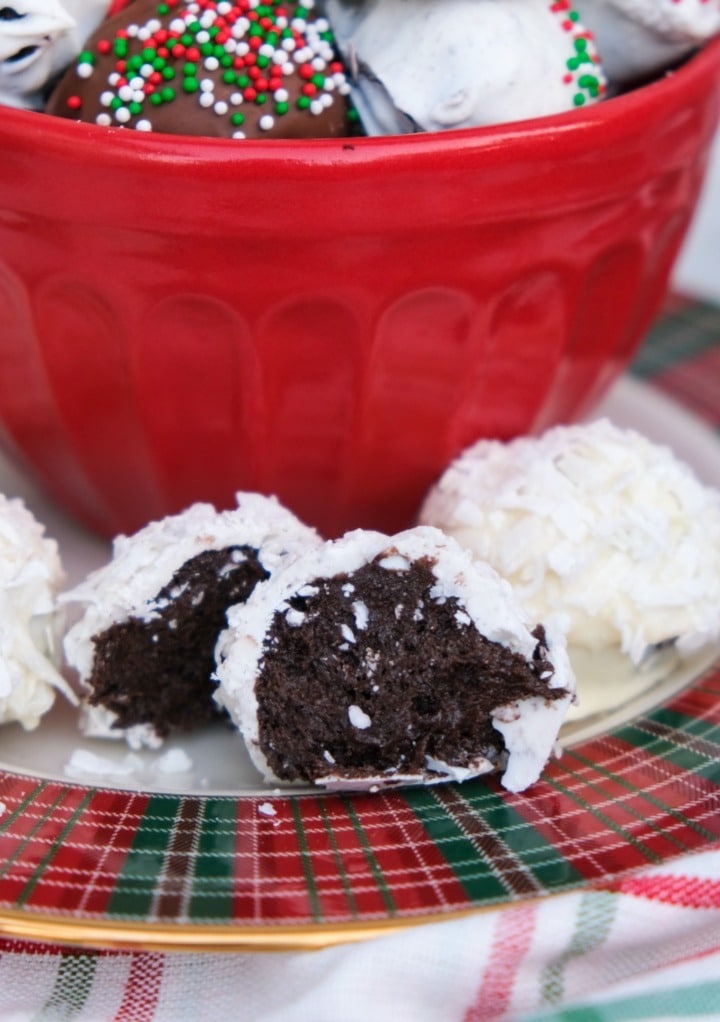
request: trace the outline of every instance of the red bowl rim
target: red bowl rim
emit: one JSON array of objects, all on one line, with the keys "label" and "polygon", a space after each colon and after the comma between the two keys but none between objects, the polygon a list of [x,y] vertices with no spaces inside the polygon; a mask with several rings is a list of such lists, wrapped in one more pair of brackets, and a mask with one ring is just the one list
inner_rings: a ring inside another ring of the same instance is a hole
[{"label": "red bowl rim", "polygon": [[541,118],[485,127],[397,136],[294,140],[235,140],[153,133],[142,133],[120,128],[107,128],[17,108],[0,106],[0,149],[49,152],[76,160],[86,151],[94,162],[123,163],[129,161],[204,164],[238,164],[261,161],[337,167],[339,154],[352,149],[354,162],[376,163],[413,157],[446,158],[448,153],[501,149],[525,143],[536,146],[561,137],[565,140],[593,131],[595,144],[600,133],[608,141],[616,130],[625,132],[629,120],[639,126],[655,112],[661,114],[671,96],[676,107],[679,93],[691,93],[710,77],[720,80],[720,36],[710,42],[678,69],[644,86],[596,104]]}]

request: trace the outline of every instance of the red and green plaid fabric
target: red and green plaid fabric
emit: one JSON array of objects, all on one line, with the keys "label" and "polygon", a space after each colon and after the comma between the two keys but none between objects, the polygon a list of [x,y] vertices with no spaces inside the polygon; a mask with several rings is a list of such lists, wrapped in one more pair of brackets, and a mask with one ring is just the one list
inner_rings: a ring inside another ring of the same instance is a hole
[{"label": "red and green plaid fabric", "polygon": [[529,899],[495,912],[474,913],[451,922],[412,928],[397,935],[310,954],[163,954],[139,951],[88,951],[0,938],[0,1017],[17,1022],[241,1022],[361,1022],[371,1018],[418,1022],[574,1022],[703,1018],[716,1019],[720,995],[720,886],[717,876],[716,855],[703,853],[635,874],[612,887],[572,892],[551,898]]}]

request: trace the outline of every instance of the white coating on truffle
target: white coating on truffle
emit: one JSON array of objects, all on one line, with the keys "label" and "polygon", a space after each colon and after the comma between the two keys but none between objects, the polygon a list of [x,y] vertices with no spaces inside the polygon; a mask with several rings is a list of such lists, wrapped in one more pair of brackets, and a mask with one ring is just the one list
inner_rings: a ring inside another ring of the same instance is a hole
[{"label": "white coating on truffle", "polygon": [[46,537],[44,528],[18,498],[10,499],[0,495],[0,723],[19,721],[27,730],[36,727],[40,719],[53,704],[57,689],[75,703],[75,697],[58,670],[60,646],[56,594],[64,576],[56,542]]},{"label": "white coating on truffle", "polygon": [[538,438],[520,438],[510,442],[480,441],[453,463],[427,497],[419,520],[440,527],[509,580],[532,616],[541,621],[554,611],[565,615],[569,646],[596,649],[618,646],[637,664],[655,644],[677,639],[678,650],[690,652],[720,635],[720,492],[705,486],[668,448],[654,444],[641,435],[603,420],[591,424],[555,427]]},{"label": "white coating on truffle", "polygon": [[[531,660],[538,641],[530,632],[530,623],[507,582],[486,564],[474,562],[456,541],[433,528],[417,527],[391,537],[376,532],[357,530],[304,555],[288,561],[271,578],[258,584],[245,604],[229,609],[227,629],[220,635],[216,649],[218,689],[214,695],[218,704],[225,707],[243,736],[253,761],[268,781],[278,782],[260,747],[256,685],[262,667],[266,636],[276,613],[283,613],[290,599],[312,581],[352,573],[376,559],[388,571],[406,571],[415,561],[428,559],[436,580],[429,597],[439,603],[455,597],[481,635]],[[537,779],[554,745],[560,724],[574,695],[575,684],[562,636],[556,638],[552,624],[548,629],[548,658],[555,668],[549,687],[567,689],[567,696],[542,701],[544,713],[531,706],[535,728],[504,727],[509,718],[522,722],[527,700],[518,700],[493,712],[502,721],[507,741],[507,768],[502,782],[515,791]],[[317,783],[331,788],[370,787],[399,783],[432,782],[452,776],[476,776],[496,768],[499,764],[480,757],[472,762],[441,767],[428,762],[426,772],[401,776],[393,772],[370,778],[343,777],[342,773],[317,779]],[[516,755],[526,762],[522,769],[514,767]],[[361,717],[355,712],[355,726]]]}]

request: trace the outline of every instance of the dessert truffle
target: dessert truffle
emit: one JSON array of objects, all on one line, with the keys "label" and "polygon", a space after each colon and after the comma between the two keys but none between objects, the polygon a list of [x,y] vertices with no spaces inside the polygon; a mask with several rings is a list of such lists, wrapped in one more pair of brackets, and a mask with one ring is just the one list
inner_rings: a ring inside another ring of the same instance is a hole
[{"label": "dessert truffle", "polygon": [[125,738],[131,747],[155,746],[173,730],[191,730],[218,714],[213,695],[214,648],[219,632],[225,627],[227,606],[245,601],[259,580],[266,578],[290,552],[320,543],[318,535],[272,499],[253,494],[237,494],[237,508],[219,513],[209,504],[195,504],[182,513],[148,525],[131,537],[119,536],[114,543],[112,560],[63,597],[64,602],[81,605],[83,615],[67,632],[64,643],[67,660],[78,672],[87,697],[83,728],[88,735]]},{"label": "dessert truffle", "polygon": [[18,721],[27,729],[34,729],[53,703],[58,690],[75,703],[75,697],[58,670],[60,657],[59,622],[56,597],[64,576],[56,542],[45,536],[45,530],[19,498],[9,499],[0,494],[0,723]]},{"label": "dessert truffle", "polygon": [[720,31],[720,4],[707,0],[573,0],[584,22],[594,33],[602,58],[604,68],[611,83],[623,86],[646,79],[671,66],[706,42]]},{"label": "dessert truffle", "polygon": [[351,78],[353,101],[365,131],[372,136],[506,123],[564,111],[602,98],[606,84],[593,41],[568,0],[401,0],[328,0],[327,9]]},{"label": "dessert truffle", "polygon": [[636,664],[656,645],[674,641],[679,652],[691,652],[720,635],[720,492],[705,486],[668,448],[655,444],[637,432],[600,420],[591,424],[554,427],[538,438],[477,442],[451,465],[424,502],[419,521],[442,528],[481,559],[489,561],[513,586],[528,611],[540,620],[552,610],[564,613],[569,645],[592,650],[619,646]]},{"label": "dessert truffle", "polygon": [[267,780],[276,783],[310,782],[328,788],[369,789],[391,785],[465,779],[502,769],[504,787],[518,792],[536,781],[554,746],[560,724],[573,697],[574,683],[563,642],[539,626],[533,630],[508,585],[489,567],[476,563],[455,541],[433,528],[415,528],[393,537],[359,530],[288,562],[267,581],[258,585],[244,607],[232,608],[217,647],[218,702],[227,709],[244,738],[251,756]]},{"label": "dessert truffle", "polygon": [[91,38],[54,91],[46,108],[48,113],[102,125],[178,134],[241,138],[296,138],[346,135],[349,131],[346,81],[327,20],[313,12],[314,1],[261,3],[257,0],[135,0],[126,10],[105,22]]},{"label": "dessert truffle", "polygon": [[12,0],[0,9],[0,103],[11,106],[42,110],[45,100],[45,89],[57,75],[64,71],[80,50],[84,42],[111,10],[119,10],[128,0]]}]

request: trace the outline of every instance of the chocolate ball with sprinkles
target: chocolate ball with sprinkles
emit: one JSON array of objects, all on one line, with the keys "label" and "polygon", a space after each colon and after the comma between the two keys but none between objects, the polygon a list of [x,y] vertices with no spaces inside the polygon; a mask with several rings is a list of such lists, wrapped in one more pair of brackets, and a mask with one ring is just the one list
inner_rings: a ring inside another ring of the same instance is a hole
[{"label": "chocolate ball with sprinkles", "polygon": [[488,566],[474,562],[455,540],[430,527],[418,527],[392,537],[359,530],[286,562],[268,580],[259,583],[243,607],[232,608],[216,650],[219,703],[227,709],[242,734],[254,762],[270,783],[310,783],[331,789],[359,789],[466,779],[500,769],[505,788],[519,792],[536,781],[554,748],[559,728],[575,692],[563,638],[550,626],[533,628],[506,582]]},{"label": "chocolate ball with sprinkles", "polygon": [[45,112],[101,125],[175,134],[236,138],[292,138],[344,136],[351,132],[347,80],[334,46],[333,34],[326,19],[314,10],[314,0],[299,2],[240,0],[136,0],[125,10],[105,23],[91,38],[51,95]]},{"label": "chocolate ball with sprinkles", "polygon": [[155,747],[173,731],[191,731],[219,714],[213,698],[214,647],[230,605],[243,603],[259,581],[268,577],[285,557],[322,543],[318,535],[272,498],[241,492],[235,509],[217,512],[210,504],[195,504],[183,512],[149,524],[134,535],[116,537],[110,562],[62,597],[65,604],[80,607],[81,616],[66,633],[64,641],[66,660],[78,673],[85,696],[80,728],[90,737],[124,738],[132,748]]}]

